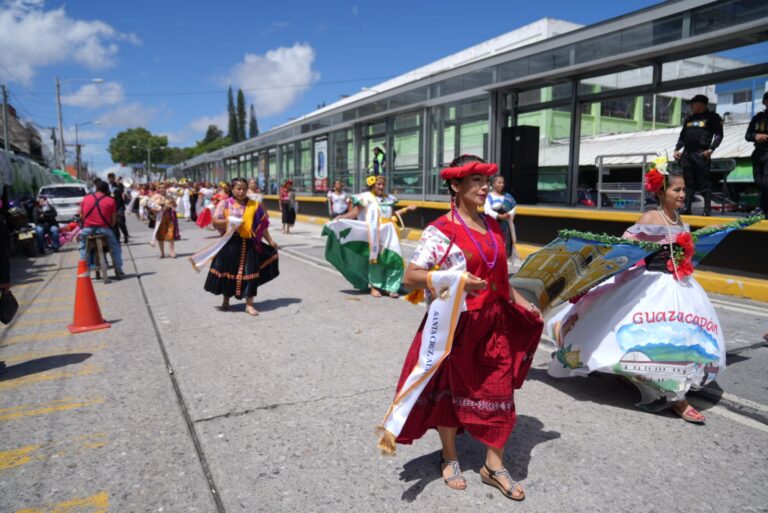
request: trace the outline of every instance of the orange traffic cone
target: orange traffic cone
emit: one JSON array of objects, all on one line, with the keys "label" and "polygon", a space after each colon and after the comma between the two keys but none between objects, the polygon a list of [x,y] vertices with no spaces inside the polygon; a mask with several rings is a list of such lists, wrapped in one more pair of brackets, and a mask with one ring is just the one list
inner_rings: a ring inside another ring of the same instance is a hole
[{"label": "orange traffic cone", "polygon": [[68,330],[73,334],[102,329],[111,327],[111,325],[103,319],[88,271],[88,263],[84,260],[80,260],[78,266],[77,284],[75,302],[73,323],[68,326]]}]

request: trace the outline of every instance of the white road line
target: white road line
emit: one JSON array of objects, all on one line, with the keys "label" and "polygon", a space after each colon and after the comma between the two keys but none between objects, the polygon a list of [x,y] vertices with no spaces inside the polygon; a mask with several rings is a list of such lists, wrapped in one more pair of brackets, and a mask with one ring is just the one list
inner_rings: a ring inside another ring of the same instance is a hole
[{"label": "white road line", "polygon": [[711,302],[716,305],[722,305],[735,307],[740,308],[747,310],[757,311],[762,312],[768,312],[768,307],[764,307],[757,305],[746,304],[729,301],[724,300],[717,298],[711,298]]},{"label": "white road line", "polygon": [[314,257],[304,256],[299,256],[296,254],[285,249],[281,249],[283,250],[279,250],[281,254],[302,262],[306,264],[336,275],[340,275],[336,270],[331,268],[327,266],[316,263],[311,260]]},{"label": "white road line", "polygon": [[697,398],[690,397],[688,401],[701,410],[705,410],[705,413],[711,413],[716,414],[748,427],[767,433],[768,433],[768,425],[762,423],[749,417],[740,414],[723,407],[697,397]]},{"label": "white road line", "polygon": [[746,311],[742,308],[737,308],[729,306],[714,304],[716,308],[740,313],[745,314],[759,316],[768,318],[768,312],[764,312],[755,310],[748,310]]}]

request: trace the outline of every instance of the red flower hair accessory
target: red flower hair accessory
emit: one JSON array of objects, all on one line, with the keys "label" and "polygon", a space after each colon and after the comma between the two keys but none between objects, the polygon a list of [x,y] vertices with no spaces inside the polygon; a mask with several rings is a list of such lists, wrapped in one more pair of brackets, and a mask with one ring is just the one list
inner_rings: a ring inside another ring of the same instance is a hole
[{"label": "red flower hair accessory", "polygon": [[475,174],[479,174],[487,176],[492,176],[498,173],[498,165],[496,164],[474,161],[459,167],[449,167],[444,169],[439,173],[442,180],[458,179]]},{"label": "red flower hair accessory", "polygon": [[652,193],[656,193],[661,191],[664,189],[665,181],[665,176],[655,168],[651,168],[645,175],[645,191]]}]

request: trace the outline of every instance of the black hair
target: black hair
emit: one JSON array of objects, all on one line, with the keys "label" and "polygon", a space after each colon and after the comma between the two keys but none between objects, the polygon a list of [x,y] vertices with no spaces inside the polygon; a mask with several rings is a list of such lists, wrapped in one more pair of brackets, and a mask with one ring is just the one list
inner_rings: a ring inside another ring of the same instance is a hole
[{"label": "black hair", "polygon": [[248,187],[248,183],[246,179],[241,177],[236,177],[231,180],[229,185],[230,189],[234,189],[235,184],[239,182],[243,183],[246,187],[247,188]]},{"label": "black hair", "polygon": [[[486,161],[480,157],[475,155],[468,154],[464,154],[456,158],[451,161],[447,168],[461,167],[467,164],[474,162],[486,163]],[[451,196],[451,197],[455,197],[456,193],[450,186],[450,180],[448,180],[445,182]]]},{"label": "black hair", "polygon": [[108,183],[102,180],[99,180],[96,184],[96,191],[102,193],[106,195],[109,195],[109,187]]},{"label": "black hair", "polygon": [[111,172],[110,173],[109,172],[107,176],[108,180],[110,178],[115,178],[115,173]]}]

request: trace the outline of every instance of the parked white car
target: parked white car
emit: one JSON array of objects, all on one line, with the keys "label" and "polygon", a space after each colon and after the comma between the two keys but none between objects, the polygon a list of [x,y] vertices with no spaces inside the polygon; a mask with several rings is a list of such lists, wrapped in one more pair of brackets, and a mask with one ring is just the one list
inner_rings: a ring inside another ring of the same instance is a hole
[{"label": "parked white car", "polygon": [[41,187],[37,197],[45,196],[48,200],[57,210],[57,222],[70,222],[79,211],[82,200],[88,193],[87,187],[83,184],[52,184]]}]

